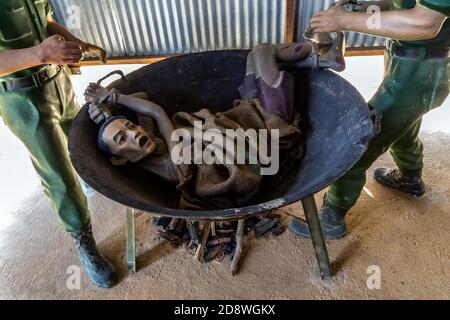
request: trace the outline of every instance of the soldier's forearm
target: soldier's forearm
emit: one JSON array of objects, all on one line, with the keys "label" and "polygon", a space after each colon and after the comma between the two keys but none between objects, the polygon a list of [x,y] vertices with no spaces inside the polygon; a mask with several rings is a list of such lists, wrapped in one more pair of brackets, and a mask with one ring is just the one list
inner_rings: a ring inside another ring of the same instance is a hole
[{"label": "soldier's forearm", "polygon": [[414,41],[430,39],[436,36],[440,30],[446,18],[443,14],[430,10],[421,6],[412,9],[398,10],[386,12],[380,12],[378,18],[376,15],[370,15],[366,13],[356,13],[350,12],[345,14],[343,21],[344,26],[343,30],[365,33],[377,36],[400,40]]},{"label": "soldier's forearm", "polygon": [[37,47],[25,48],[27,49],[9,50],[0,52],[0,77],[9,75],[19,71],[38,66],[43,64],[41,54],[41,52],[38,45]]},{"label": "soldier's forearm", "polygon": [[62,25],[52,20],[49,20],[48,23],[47,30],[50,36],[55,35],[60,35],[64,37],[66,41],[79,43],[81,45],[85,44],[83,43],[85,42],[81,40],[75,36],[68,30]]}]

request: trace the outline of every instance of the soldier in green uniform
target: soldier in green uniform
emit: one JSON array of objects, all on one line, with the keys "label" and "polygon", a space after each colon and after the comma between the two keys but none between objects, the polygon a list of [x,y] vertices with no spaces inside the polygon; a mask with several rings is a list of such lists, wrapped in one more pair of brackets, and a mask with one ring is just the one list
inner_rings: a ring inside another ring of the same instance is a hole
[{"label": "soldier in green uniform", "polygon": [[47,194],[50,198],[54,209],[58,214],[63,225],[75,240],[76,245],[81,261],[91,280],[100,287],[111,287],[116,281],[116,272],[114,268],[99,251],[93,238],[87,202],[68,155],[67,136],[72,121],[79,110],[69,78],[62,65],[77,63],[81,60],[83,53],[99,55],[104,61],[106,52],[97,46],[86,43],[76,38],[66,29],[51,19],[52,11],[48,0],[1,0],[0,5],[0,113],[7,127],[21,140],[28,150],[34,167],[40,178]]},{"label": "soldier in green uniform", "polygon": [[[373,173],[376,181],[404,192],[414,197],[422,197],[426,191],[422,180],[423,158],[423,146],[418,137],[423,116],[431,110],[442,105],[449,93],[449,80],[450,68],[449,64],[450,32],[450,0],[395,0],[391,2],[390,10],[376,13],[348,12],[338,5],[326,11],[317,13],[311,20],[311,26],[316,32],[355,31],[393,39],[388,41],[385,53],[385,79],[369,104],[382,114],[381,133],[373,140],[364,156],[345,176],[328,189],[320,214],[322,228],[326,238],[332,240],[342,238],[346,232],[344,217],[350,208],[355,205],[366,182],[366,171],[380,156],[389,150],[398,168],[394,169],[379,168]],[[307,239],[310,235],[307,225],[299,219],[295,219],[291,222],[290,230],[296,235]]]}]

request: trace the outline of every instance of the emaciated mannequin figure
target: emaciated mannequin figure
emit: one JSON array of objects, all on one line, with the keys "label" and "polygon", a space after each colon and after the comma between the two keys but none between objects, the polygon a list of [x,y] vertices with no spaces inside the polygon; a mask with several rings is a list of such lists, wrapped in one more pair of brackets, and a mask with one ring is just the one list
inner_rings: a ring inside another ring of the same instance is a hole
[{"label": "emaciated mannequin figure", "polygon": [[[179,112],[170,120],[162,107],[142,98],[144,94],[124,95],[116,91],[103,88],[97,84],[90,84],[85,93],[86,100],[92,103],[90,113],[92,119],[98,123],[104,121],[108,114],[99,102],[126,107],[140,115],[139,126],[124,117],[108,117],[98,132],[98,144],[100,149],[109,156],[114,165],[123,165],[129,162],[134,163],[160,177],[182,190],[182,196],[179,206],[185,209],[215,209],[237,207],[242,205],[253,197],[259,190],[262,179],[257,166],[235,164],[211,165],[196,165],[195,171],[191,166],[173,164],[170,155],[175,145],[171,138],[172,132],[179,128],[193,129],[195,121],[201,120],[204,125],[204,130],[215,129],[223,133],[228,129],[280,129],[280,163],[281,171],[288,172],[293,163],[301,159],[304,151],[299,128],[299,116],[294,107],[294,85],[292,76],[287,71],[280,71],[279,64],[291,68],[308,68],[331,67],[337,70],[344,69],[343,50],[344,44],[343,35],[339,34],[335,45],[320,58],[314,44],[264,45],[257,46],[248,56],[246,75],[244,83],[240,89],[242,99],[235,102],[234,107],[225,112],[212,115],[207,108],[192,114]],[[149,117],[155,121],[155,128],[141,120]]]}]

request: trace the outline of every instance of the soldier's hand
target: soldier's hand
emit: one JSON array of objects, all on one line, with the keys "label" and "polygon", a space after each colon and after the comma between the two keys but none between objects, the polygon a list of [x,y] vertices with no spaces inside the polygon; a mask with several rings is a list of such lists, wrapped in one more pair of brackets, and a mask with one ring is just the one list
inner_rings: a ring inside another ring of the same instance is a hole
[{"label": "soldier's hand", "polygon": [[57,64],[61,65],[70,64],[74,64],[79,63],[82,57],[82,49],[79,43],[66,41],[64,37],[60,35],[55,35],[46,39],[37,47],[38,49],[37,51],[41,61],[44,64]]},{"label": "soldier's hand", "polygon": [[99,58],[101,62],[106,63],[106,51],[102,48],[92,44],[88,43],[82,43],[81,46],[83,52],[83,56],[88,58],[91,57],[95,57]]},{"label": "soldier's hand", "polygon": [[310,23],[311,28],[316,32],[320,33],[321,32],[342,32],[345,28],[346,22],[348,18],[347,16],[348,12],[340,5],[336,5],[329,8],[328,10],[315,13],[313,17],[311,18]]}]

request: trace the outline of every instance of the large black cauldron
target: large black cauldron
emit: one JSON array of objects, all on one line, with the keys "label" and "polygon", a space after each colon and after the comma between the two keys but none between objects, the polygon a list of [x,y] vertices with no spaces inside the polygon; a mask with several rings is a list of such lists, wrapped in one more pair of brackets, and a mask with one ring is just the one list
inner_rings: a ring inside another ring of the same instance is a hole
[{"label": "large black cauldron", "polygon": [[[307,133],[307,148],[305,158],[279,188],[262,193],[246,207],[215,211],[186,211],[177,209],[178,193],[167,185],[151,175],[143,175],[141,171],[135,171],[131,168],[115,168],[96,146],[98,128],[89,118],[86,105],[75,120],[70,133],[69,149],[72,161],[79,175],[96,190],[111,199],[130,207],[173,217],[216,219],[241,218],[248,215],[287,205],[305,198],[325,188],[342,176],[358,161],[366,149],[373,132],[373,125],[366,102],[353,86],[334,72],[305,70],[297,72],[296,105],[303,115],[303,126]],[[127,81],[119,80],[111,85],[124,93],[145,91],[151,100],[165,108],[170,116],[179,111],[194,112],[205,106],[215,112],[223,111],[232,106],[233,101],[239,97],[237,89],[242,82],[245,72],[247,51],[217,51],[176,57],[144,67],[128,75]]]}]

